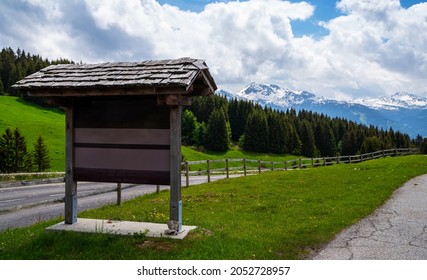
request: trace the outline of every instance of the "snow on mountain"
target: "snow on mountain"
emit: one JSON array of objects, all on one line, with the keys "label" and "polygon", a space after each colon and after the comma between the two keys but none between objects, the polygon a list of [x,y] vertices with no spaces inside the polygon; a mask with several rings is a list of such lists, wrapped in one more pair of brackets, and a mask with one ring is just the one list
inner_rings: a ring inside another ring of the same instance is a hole
[{"label": "snow on mountain", "polygon": [[288,89],[281,88],[281,87],[276,85],[252,83],[239,92],[235,94],[238,97],[248,100],[260,103],[262,105],[266,105],[276,107],[291,107],[294,105],[300,105],[304,103],[309,102],[315,103],[323,101],[323,97],[320,98],[313,94],[305,91],[295,91]]},{"label": "snow on mountain", "polygon": [[218,93],[230,99],[236,98],[255,102],[263,106],[268,106],[280,110],[286,110],[290,108],[296,109],[297,111],[302,109],[324,114],[333,117],[339,117],[367,125],[373,125],[385,129],[392,128],[408,134],[414,138],[418,134],[427,137],[427,126],[424,125],[427,121],[427,98],[423,98],[415,95],[404,92],[400,92],[388,97],[384,97],[377,99],[359,99],[349,102],[332,100],[319,97],[312,93],[281,88],[280,86],[267,84],[252,83],[239,92],[235,93],[219,90]]},{"label": "snow on mountain", "polygon": [[416,95],[405,92],[398,92],[393,95],[388,97],[384,97],[377,99],[357,99],[353,102],[360,104],[376,109],[392,110],[407,109],[427,109],[427,98],[423,98]]}]

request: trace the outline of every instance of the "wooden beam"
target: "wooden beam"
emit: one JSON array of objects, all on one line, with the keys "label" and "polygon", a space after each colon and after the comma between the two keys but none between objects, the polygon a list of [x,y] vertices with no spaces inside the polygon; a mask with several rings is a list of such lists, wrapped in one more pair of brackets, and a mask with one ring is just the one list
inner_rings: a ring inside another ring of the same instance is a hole
[{"label": "wooden beam", "polygon": [[65,220],[65,224],[73,224],[77,222],[77,183],[74,179],[74,106],[72,101],[67,104],[65,111],[66,115],[66,156],[65,195],[65,214],[64,212]]},{"label": "wooden beam", "polygon": [[161,105],[176,106],[188,106],[192,105],[192,97],[188,96],[178,95],[158,95],[157,98],[157,104],[161,106]]},{"label": "wooden beam", "polygon": [[177,234],[182,232],[182,209],[181,186],[181,124],[182,106],[170,106],[170,147],[171,145],[170,152],[170,220],[168,224],[169,229],[168,234]]},{"label": "wooden beam", "polygon": [[52,88],[30,89],[25,92],[30,96],[43,97],[75,97],[98,96],[120,96],[147,95],[174,95],[187,94],[190,92],[184,87],[172,86],[174,87],[152,87],[130,88],[123,87],[121,88],[77,88]]}]

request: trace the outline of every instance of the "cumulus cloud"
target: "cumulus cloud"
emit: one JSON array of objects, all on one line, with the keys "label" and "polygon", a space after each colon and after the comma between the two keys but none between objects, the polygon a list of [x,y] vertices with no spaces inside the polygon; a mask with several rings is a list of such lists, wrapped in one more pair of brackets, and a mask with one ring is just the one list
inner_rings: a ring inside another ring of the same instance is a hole
[{"label": "cumulus cloud", "polygon": [[[341,91],[362,90],[368,95],[391,93],[402,90],[420,93],[426,92],[426,83],[421,80],[427,74],[426,70],[427,62],[426,58],[427,50],[426,37],[419,35],[424,33],[427,27],[427,3],[414,6],[408,9],[401,8],[399,1],[383,0],[372,1],[368,0],[342,0],[337,4],[337,8],[341,9],[344,14],[322,25],[329,30],[330,34],[313,44],[323,57],[330,57],[340,63],[336,69],[329,67],[331,71],[342,71],[342,83],[339,87]],[[344,85],[347,80],[349,85]]]},{"label": "cumulus cloud", "polygon": [[427,37],[419,35],[427,31],[427,3],[416,5],[407,9],[402,8],[398,0],[338,0],[336,7],[342,14],[338,17],[319,24],[329,32],[319,39],[308,36],[296,37],[292,29],[292,22],[312,19],[316,7],[306,2],[298,3],[280,0],[260,0],[220,2],[208,4],[202,12],[183,11],[169,4],[161,5],[156,0],[71,0],[67,1],[41,0],[29,0],[17,1],[7,0],[0,3],[0,15],[5,23],[0,26],[0,45],[18,47],[50,58],[65,57],[78,61],[95,62],[110,60],[137,60],[169,58],[188,56],[206,59],[219,86],[229,90],[239,90],[251,81],[273,83],[292,88],[308,90],[324,96],[337,98],[364,97],[389,94],[403,90],[427,95]]}]

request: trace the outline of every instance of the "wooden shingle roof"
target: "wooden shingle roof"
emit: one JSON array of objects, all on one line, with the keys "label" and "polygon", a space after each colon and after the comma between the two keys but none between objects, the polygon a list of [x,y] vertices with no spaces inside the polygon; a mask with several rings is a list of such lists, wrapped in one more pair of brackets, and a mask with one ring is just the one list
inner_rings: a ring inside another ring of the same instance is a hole
[{"label": "wooden shingle roof", "polygon": [[154,94],[179,94],[202,95],[214,93],[217,87],[204,60],[188,58],[168,60],[152,60],[140,62],[112,62],[96,64],[67,64],[53,65],[43,69],[17,82],[14,87],[30,95],[41,96],[73,96],[96,95],[134,95],[139,94],[143,95]]}]

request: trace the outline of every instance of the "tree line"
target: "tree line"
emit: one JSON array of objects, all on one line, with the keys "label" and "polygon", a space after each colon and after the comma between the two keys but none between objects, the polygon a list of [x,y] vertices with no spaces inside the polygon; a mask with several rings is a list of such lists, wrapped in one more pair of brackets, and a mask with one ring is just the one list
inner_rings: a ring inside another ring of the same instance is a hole
[{"label": "tree line", "polygon": [[0,53],[0,95],[7,95],[5,94],[16,96],[19,94],[18,90],[11,87],[18,81],[31,74],[35,73],[41,69],[53,64],[64,64],[75,63],[67,59],[48,60],[43,58],[39,55],[33,55],[18,48],[15,52],[12,48],[8,47],[9,48],[3,48]]},{"label": "tree line", "polygon": [[192,105],[184,111],[182,121],[182,139],[184,145],[193,145],[215,151],[225,152],[234,144],[239,146],[244,150],[263,153],[267,152],[281,154],[290,153],[310,157],[326,157],[330,156],[363,154],[385,149],[418,147],[427,154],[427,139],[419,135],[413,140],[409,135],[391,129],[381,129],[377,127],[364,125],[338,117],[332,118],[325,115],[303,110],[297,112],[292,108],[284,112],[261,106],[250,101],[234,99],[230,100],[221,96],[213,95],[208,97],[194,97]]},{"label": "tree line", "polygon": [[35,171],[40,172],[48,170],[50,167],[50,158],[48,149],[42,136],[39,136],[33,146],[33,151],[30,152],[27,147],[26,139],[22,134],[18,127],[14,130],[7,128],[0,138],[0,173],[6,173],[29,172]]}]

